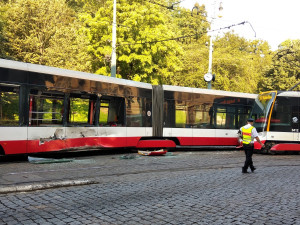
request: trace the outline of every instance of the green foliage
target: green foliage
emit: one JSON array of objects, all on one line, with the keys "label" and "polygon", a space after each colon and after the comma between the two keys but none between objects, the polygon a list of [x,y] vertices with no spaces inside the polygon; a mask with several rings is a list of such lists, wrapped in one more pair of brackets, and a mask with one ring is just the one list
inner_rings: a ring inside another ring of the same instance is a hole
[{"label": "green foliage", "polygon": [[47,65],[52,66],[80,71],[91,72],[91,62],[92,58],[88,51],[88,46],[89,42],[84,32],[81,27],[80,21],[74,21],[70,26],[64,27],[57,31],[55,35],[51,38],[50,43],[50,47],[45,50],[45,54],[44,58]]},{"label": "green foliage", "polygon": [[4,33],[5,33],[4,29],[6,25],[5,14],[5,13],[7,10],[7,5],[3,3],[5,2],[0,2],[0,57],[3,58],[9,58],[7,53],[8,51],[7,40]]},{"label": "green foliage", "polygon": [[[171,83],[173,74],[181,69],[181,63],[178,57],[182,53],[182,49],[177,41],[166,41],[162,42],[159,40],[170,39],[176,36],[172,28],[170,15],[167,10],[163,8],[145,1],[128,1],[122,0],[118,1],[117,8],[118,27],[117,32],[117,72],[120,77],[154,84],[163,83]],[[90,14],[83,15],[81,19],[85,21],[90,41],[90,50],[97,59],[94,63],[94,70],[98,73],[106,75],[110,75],[110,68],[112,29],[111,23],[112,19],[112,1],[106,1],[104,8],[102,6],[93,18]]]},{"label": "green foliage", "polygon": [[213,85],[215,89],[243,92],[252,93],[257,93],[257,84],[261,82],[263,78],[260,74],[267,69],[271,62],[271,52],[269,46],[266,42],[256,40],[254,41],[249,41],[232,33],[226,33],[224,37],[218,38],[215,42],[214,47],[213,70],[216,75],[216,80]]},{"label": "green foliage", "polygon": [[[217,37],[214,43],[212,70],[216,76],[216,80],[212,84],[214,89],[252,93],[257,93],[257,84],[263,79],[262,74],[263,71],[267,70],[271,62],[271,52],[267,43],[260,41],[249,41],[233,33],[227,33],[222,37]],[[179,76],[179,80],[177,84],[187,86],[206,88],[207,84],[202,77],[208,72],[209,50],[208,46],[209,38],[204,34],[200,39],[189,43],[185,44],[183,62],[184,60],[184,68],[182,72]]]},{"label": "green foliage", "polygon": [[[0,57],[22,61],[106,75],[110,75],[111,56],[112,22],[113,0],[10,0],[0,2]],[[117,77],[156,84],[166,84],[195,87],[206,88],[207,84],[202,77],[208,70],[209,52],[207,31],[210,27],[204,5],[196,4],[192,12],[182,8],[177,4],[168,9],[177,0],[160,0],[154,1],[132,0],[117,0]],[[217,37],[214,41],[213,64],[213,72],[216,76],[216,80],[212,84],[213,89],[255,93],[268,90],[277,89],[286,90],[299,81],[300,40],[288,40],[282,43],[277,51],[272,52],[267,42],[257,40],[249,41],[233,33],[228,33],[221,37]]]},{"label": "green foliage", "polygon": [[186,111],[180,110],[176,110],[176,117],[175,115],[176,119],[176,127],[180,127],[185,125],[183,124],[186,124],[186,120],[187,114],[186,116],[187,112]]},{"label": "green foliage", "polygon": [[19,114],[19,97],[17,94],[10,92],[0,92],[0,124],[3,125],[11,125],[18,124]]},{"label": "green foliage", "polygon": [[207,73],[208,65],[208,47],[203,43],[206,39],[206,36],[197,41],[192,41],[184,45],[184,53],[182,59],[184,66],[183,70],[178,73],[174,76],[174,85],[194,87],[201,88],[206,88],[206,83],[203,78],[204,74]]},{"label": "green foliage", "polygon": [[14,41],[10,43],[10,47],[17,59],[22,61],[43,64],[45,63],[44,57],[46,49],[50,46],[50,40],[63,25],[69,24],[72,20],[72,16],[70,11],[64,4],[64,0],[59,0],[55,1],[49,0],[42,1],[28,0],[16,0],[7,11],[7,23],[6,32],[9,39]]},{"label": "green foliage", "polygon": [[180,33],[177,35],[182,36],[188,36],[187,38],[181,39],[183,48],[184,50],[180,60],[183,62],[183,69],[174,74],[172,84],[176,85],[194,87],[205,87],[206,84],[203,78],[204,74],[207,72],[208,64],[208,47],[205,45],[208,40],[206,29],[207,30],[210,26],[207,21],[205,7],[197,4],[192,13],[189,11],[184,9],[180,9],[181,13],[174,12],[173,15],[175,22],[179,28]]},{"label": "green foliage", "polygon": [[89,100],[88,99],[84,99],[75,98],[71,99],[70,108],[70,118],[69,118],[72,123],[87,123],[88,121],[89,104]]},{"label": "green foliage", "polygon": [[[275,53],[273,58],[273,62],[268,71],[266,71],[264,75],[264,80],[259,84],[260,91],[265,91],[273,89],[278,90],[287,90],[291,88],[298,82],[300,82],[300,40],[287,40],[281,44],[279,48]],[[299,87],[295,89],[295,90],[299,90]]]},{"label": "green foliage", "polygon": [[11,2],[5,15],[7,25],[5,29],[6,37],[10,41],[8,45],[11,52],[10,53],[16,60],[33,63],[42,64],[78,70],[89,70],[89,58],[87,54],[87,40],[82,33],[79,32],[81,28],[80,24],[76,21],[75,12],[69,8],[64,0],[45,0],[41,1],[31,0],[16,0]]},{"label": "green foliage", "polygon": [[72,8],[77,12],[79,13],[83,13],[87,12],[93,14],[95,14],[98,10],[100,7],[104,7],[106,0],[67,0],[68,5]]}]

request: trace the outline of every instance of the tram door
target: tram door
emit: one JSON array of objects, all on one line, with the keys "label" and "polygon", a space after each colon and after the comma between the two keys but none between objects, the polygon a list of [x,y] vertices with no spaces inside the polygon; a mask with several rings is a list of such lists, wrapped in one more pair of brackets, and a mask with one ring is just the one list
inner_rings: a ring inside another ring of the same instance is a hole
[{"label": "tram door", "polygon": [[300,131],[299,123],[300,121],[300,106],[299,101],[300,95],[297,93],[299,96],[297,97],[291,97],[290,100],[291,98],[290,104],[291,102],[291,116],[290,121],[292,129],[293,137],[294,141],[298,143],[299,143],[300,139],[299,135],[300,135],[299,131]]},{"label": "tram door", "polygon": [[299,142],[299,129],[300,112],[299,97],[281,96],[277,96],[277,98],[273,109],[271,118],[270,123],[270,131],[272,132],[276,132],[278,136],[276,139],[284,141]]}]

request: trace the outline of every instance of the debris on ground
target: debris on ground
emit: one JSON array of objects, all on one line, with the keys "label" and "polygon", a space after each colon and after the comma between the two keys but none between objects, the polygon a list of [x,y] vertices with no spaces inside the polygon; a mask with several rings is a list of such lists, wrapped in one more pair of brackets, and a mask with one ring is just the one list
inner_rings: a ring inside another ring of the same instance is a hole
[{"label": "debris on ground", "polygon": [[162,150],[148,151],[138,151],[138,154],[148,156],[156,156],[165,155],[167,152],[167,150],[161,149]]},{"label": "debris on ground", "polygon": [[55,163],[59,163],[72,162],[75,160],[73,159],[67,159],[63,158],[61,159],[45,158],[41,158],[28,156],[28,160],[30,163],[37,164],[42,164]]},{"label": "debris on ground", "polygon": [[172,152],[168,152],[164,155],[167,156],[177,156],[172,153]]},{"label": "debris on ground", "polygon": [[132,154],[127,154],[129,155],[124,155],[120,156],[120,159],[133,159],[137,158],[137,156]]}]

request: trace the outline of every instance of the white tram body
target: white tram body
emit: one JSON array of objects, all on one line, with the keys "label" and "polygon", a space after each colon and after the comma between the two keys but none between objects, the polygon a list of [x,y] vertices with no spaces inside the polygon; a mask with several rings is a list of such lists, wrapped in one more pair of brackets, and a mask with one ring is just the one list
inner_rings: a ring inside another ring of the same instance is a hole
[{"label": "white tram body", "polygon": [[[32,64],[0,59],[0,65],[1,71],[0,75],[1,101],[0,149],[5,154],[33,153],[37,152],[92,148],[115,148],[136,147],[140,137],[152,136],[152,127],[148,125],[150,119],[142,116],[142,110],[152,110],[146,107],[151,107],[152,85],[144,83],[98,75]],[[5,101],[15,102],[14,110],[7,108],[5,113]],[[40,104],[48,104],[49,106],[43,108]],[[142,104],[135,104],[139,98]],[[130,101],[131,107],[127,105],[125,101]],[[80,103],[86,109],[80,109]],[[60,108],[56,106],[60,100]],[[124,126],[126,118],[128,126]],[[62,111],[69,111],[65,115]]]},{"label": "white tram body", "polygon": [[[164,110],[164,121],[163,136],[176,138],[177,142],[177,148],[229,148],[227,147],[235,148],[238,144],[237,133],[239,128],[243,126],[249,115],[253,102],[257,95],[252,94],[215,90],[183,87],[163,85],[165,95],[164,102],[165,105]],[[165,109],[170,107],[174,113],[175,111],[175,122],[170,123],[170,119],[174,116]],[[180,121],[176,116],[182,114],[186,115],[184,123]]]},{"label": "white tram body", "polygon": [[254,126],[256,127],[260,138],[266,147],[262,149],[260,145],[255,141],[255,149],[264,153],[267,153],[279,151],[300,151],[300,135],[299,131],[300,107],[300,92],[294,91],[270,91],[259,94],[255,102],[251,115],[255,120]]},{"label": "white tram body", "polygon": [[164,85],[155,87],[150,84],[63,69],[8,60],[0,59],[0,154],[24,154],[42,152],[68,150],[127,148],[145,149],[180,148],[236,147],[238,145],[237,136],[237,129],[244,124],[249,114],[256,95],[250,94],[172,86]]}]

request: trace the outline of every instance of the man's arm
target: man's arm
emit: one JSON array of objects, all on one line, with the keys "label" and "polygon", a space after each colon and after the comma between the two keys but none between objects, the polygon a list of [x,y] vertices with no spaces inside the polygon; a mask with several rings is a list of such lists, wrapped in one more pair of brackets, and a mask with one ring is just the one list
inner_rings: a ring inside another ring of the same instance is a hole
[{"label": "man's arm", "polygon": [[242,134],[240,129],[237,134],[238,134],[238,137],[242,138]]},{"label": "man's arm", "polygon": [[254,138],[258,141],[257,142],[262,146],[263,149],[265,146],[260,140],[258,136]]}]

